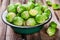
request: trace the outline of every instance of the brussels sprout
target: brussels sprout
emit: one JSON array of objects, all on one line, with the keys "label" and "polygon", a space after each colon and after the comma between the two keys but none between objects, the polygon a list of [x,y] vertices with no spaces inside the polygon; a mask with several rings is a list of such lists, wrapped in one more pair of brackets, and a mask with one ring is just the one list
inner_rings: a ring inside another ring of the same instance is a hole
[{"label": "brussels sprout", "polygon": [[19,3],[17,3],[15,4],[16,8],[19,6],[21,6],[21,4]]},{"label": "brussels sprout", "polygon": [[36,15],[35,19],[37,23],[43,23],[46,19],[43,15],[37,14],[39,15]]},{"label": "brussels sprout", "polygon": [[8,12],[12,12],[16,13],[17,12],[16,8],[14,4],[10,4],[9,6],[8,4],[7,10]]},{"label": "brussels sprout", "polygon": [[34,4],[33,2],[28,2],[26,5],[26,9],[28,10],[33,9],[35,5]]},{"label": "brussels sprout", "polygon": [[45,20],[49,18],[49,16],[47,16],[47,13],[43,13],[42,16],[43,16]]},{"label": "brussels sprout", "polygon": [[45,14],[46,12],[46,15],[48,18],[51,12],[49,9],[45,9],[44,12]]},{"label": "brussels sprout", "polygon": [[29,15],[28,11],[24,11],[21,15],[22,18],[27,19],[29,18]]},{"label": "brussels sprout", "polygon": [[52,6],[52,2],[50,0],[46,0],[47,5]]},{"label": "brussels sprout", "polygon": [[35,7],[34,9],[38,11],[39,14],[42,14],[42,9],[41,11],[42,7]]},{"label": "brussels sprout", "polygon": [[52,21],[49,26],[53,28],[57,28],[57,24],[53,21]]},{"label": "brussels sprout", "polygon": [[56,29],[49,27],[47,30],[48,35],[51,36],[55,35],[56,31]]},{"label": "brussels sprout", "polygon": [[20,13],[22,13],[25,9],[25,7],[21,5],[20,4],[17,8],[17,12]]},{"label": "brussels sprout", "polygon": [[41,7],[43,6],[39,3],[37,3],[36,2],[35,7]]},{"label": "brussels sprout", "polygon": [[22,18],[17,16],[17,18],[16,16],[13,20],[13,24],[17,25],[18,26],[24,25],[23,24],[24,20]]},{"label": "brussels sprout", "polygon": [[31,9],[29,12],[30,15],[32,16],[36,16],[38,13],[38,11],[34,9]]},{"label": "brussels sprout", "polygon": [[14,17],[16,16],[16,14],[12,12],[11,12],[7,14],[6,18],[8,22],[12,22]]},{"label": "brussels sprout", "polygon": [[29,26],[35,26],[36,24],[35,20],[33,19],[35,18],[30,18],[26,21],[26,25]]},{"label": "brussels sprout", "polygon": [[60,9],[60,5],[58,4],[52,4],[53,9]]},{"label": "brussels sprout", "polygon": [[43,11],[48,8],[47,6],[43,5],[42,7],[42,11]]}]

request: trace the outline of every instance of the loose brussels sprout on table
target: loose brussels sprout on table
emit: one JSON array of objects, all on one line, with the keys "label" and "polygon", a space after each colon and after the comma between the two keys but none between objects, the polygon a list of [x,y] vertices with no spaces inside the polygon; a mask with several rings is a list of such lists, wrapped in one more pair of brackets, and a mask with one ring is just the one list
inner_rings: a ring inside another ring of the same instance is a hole
[{"label": "loose brussels sprout on table", "polygon": [[49,26],[51,26],[53,28],[57,28],[57,24],[55,22],[51,22]]},{"label": "loose brussels sprout on table", "polygon": [[47,30],[48,35],[51,36],[55,35],[55,34],[57,30],[56,31],[57,25],[56,23],[52,21],[50,24],[48,29]]},{"label": "loose brussels sprout on table", "polygon": [[52,8],[55,9],[60,9],[60,5],[58,4],[52,4]]},{"label": "loose brussels sprout on table", "polygon": [[47,32],[49,36],[53,36],[56,32],[56,29],[49,27],[47,30]]},{"label": "loose brussels sprout on table", "polygon": [[7,9],[8,13],[6,16],[6,20],[12,24],[19,26],[34,26],[42,23],[46,21],[49,17],[51,12],[50,11],[47,6],[44,5],[44,6],[38,3],[34,3],[33,0],[29,0],[31,1],[27,2],[27,4],[19,4],[21,3],[10,4]]}]

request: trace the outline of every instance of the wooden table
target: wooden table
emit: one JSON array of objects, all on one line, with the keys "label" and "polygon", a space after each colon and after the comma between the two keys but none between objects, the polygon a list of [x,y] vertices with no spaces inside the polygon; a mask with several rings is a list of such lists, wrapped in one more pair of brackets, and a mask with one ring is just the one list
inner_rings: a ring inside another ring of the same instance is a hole
[{"label": "wooden table", "polygon": [[[25,3],[29,0],[0,0],[0,40],[24,40],[22,39],[23,37],[21,36],[24,36],[26,40],[60,40],[60,10],[53,10],[51,6],[50,8],[52,12],[52,18],[50,22],[47,24],[45,26],[40,32],[34,34],[28,35],[21,35],[14,33],[15,32],[11,29],[12,28],[2,22],[1,17],[1,15],[6,9],[9,4],[14,3],[20,2],[21,3]],[[48,26],[51,21],[54,21],[56,22],[58,26],[57,25],[58,30],[56,34],[52,37],[50,37],[46,34],[45,30]],[[41,3],[46,5],[46,4],[45,0],[36,0],[36,2],[41,2]],[[53,3],[59,3],[60,5],[60,0],[52,0]]]}]

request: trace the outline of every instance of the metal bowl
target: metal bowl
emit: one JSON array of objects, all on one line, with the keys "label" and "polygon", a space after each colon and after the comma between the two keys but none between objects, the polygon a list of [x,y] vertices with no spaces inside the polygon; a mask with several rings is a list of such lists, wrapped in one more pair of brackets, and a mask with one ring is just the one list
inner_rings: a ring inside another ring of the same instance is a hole
[{"label": "metal bowl", "polygon": [[37,26],[31,26],[33,27],[27,26],[17,26],[10,23],[6,20],[7,11],[5,11],[2,15],[2,19],[4,23],[10,26],[16,33],[21,34],[32,34],[40,31],[44,26],[44,25],[50,21],[52,17],[52,13],[50,14],[49,19],[44,22],[44,23],[36,25]]}]

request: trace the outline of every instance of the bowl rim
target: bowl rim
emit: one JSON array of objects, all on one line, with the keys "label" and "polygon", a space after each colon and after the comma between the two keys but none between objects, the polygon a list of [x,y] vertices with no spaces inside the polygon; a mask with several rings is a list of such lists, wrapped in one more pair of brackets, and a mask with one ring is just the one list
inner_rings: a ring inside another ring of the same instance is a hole
[{"label": "bowl rim", "polygon": [[20,28],[34,28],[40,26],[41,26],[47,23],[51,20],[52,16],[52,13],[50,13],[49,19],[48,19],[44,22],[40,24],[33,26],[24,26],[20,27],[22,26],[17,26],[13,24],[9,23],[6,19],[7,11],[6,9],[2,14],[1,17],[3,22],[8,25],[13,27]]}]

